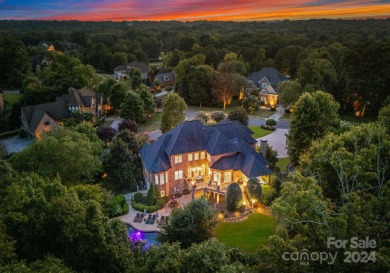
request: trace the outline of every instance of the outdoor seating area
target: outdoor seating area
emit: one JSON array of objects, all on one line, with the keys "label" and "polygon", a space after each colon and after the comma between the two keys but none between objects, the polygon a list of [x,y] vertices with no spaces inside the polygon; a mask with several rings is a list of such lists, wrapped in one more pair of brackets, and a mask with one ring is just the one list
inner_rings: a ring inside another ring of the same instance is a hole
[{"label": "outdoor seating area", "polygon": [[169,216],[161,216],[159,220],[158,217],[159,219],[158,213],[152,214],[148,214],[147,218],[146,215],[143,213],[137,213],[133,221],[135,223],[141,223],[153,225],[156,223],[159,226],[163,225],[167,223],[169,219]]}]

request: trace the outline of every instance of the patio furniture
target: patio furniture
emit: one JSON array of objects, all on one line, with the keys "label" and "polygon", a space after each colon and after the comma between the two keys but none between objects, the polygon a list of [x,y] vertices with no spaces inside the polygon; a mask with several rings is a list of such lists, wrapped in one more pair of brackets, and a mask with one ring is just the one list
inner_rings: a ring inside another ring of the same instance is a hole
[{"label": "patio furniture", "polygon": [[143,220],[145,215],[142,213],[141,214],[138,220],[138,223],[142,223]]},{"label": "patio furniture", "polygon": [[148,223],[150,224],[154,224],[154,223],[156,219],[156,215],[152,215],[154,216],[152,217],[150,222]]},{"label": "patio furniture", "polygon": [[160,226],[163,224],[164,224],[165,218],[165,216],[161,216],[161,217],[157,224]]},{"label": "patio furniture", "polygon": [[138,222],[138,220],[140,217],[140,213],[137,213],[137,214],[134,219],[133,222]]},{"label": "patio furniture", "polygon": [[148,224],[149,224],[152,218],[151,214],[149,214],[147,219],[145,223]]}]

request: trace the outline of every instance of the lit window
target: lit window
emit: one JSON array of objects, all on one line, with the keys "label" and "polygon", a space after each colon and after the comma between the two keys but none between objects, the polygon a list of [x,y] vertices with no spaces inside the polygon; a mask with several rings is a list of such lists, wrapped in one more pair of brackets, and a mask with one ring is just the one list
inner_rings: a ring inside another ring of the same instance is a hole
[{"label": "lit window", "polygon": [[200,157],[201,159],[205,159],[205,152],[201,152]]},{"label": "lit window", "polygon": [[178,180],[183,178],[183,170],[178,170],[180,171],[175,171],[175,180]]},{"label": "lit window", "polygon": [[231,182],[232,181],[232,177],[231,172],[225,172],[224,175],[224,182],[226,183],[227,182]]},{"label": "lit window", "polygon": [[158,185],[158,176],[159,175],[155,174],[155,185]]},{"label": "lit window", "polygon": [[199,153],[194,153],[194,160],[199,160]]},{"label": "lit window", "polygon": [[188,161],[192,161],[193,159],[193,154],[188,154]]},{"label": "lit window", "polygon": [[177,155],[179,156],[175,156],[174,161],[175,159],[175,164],[182,163],[182,155]]},{"label": "lit window", "polygon": [[210,163],[211,162],[211,158],[210,154],[207,153],[207,159]]},{"label": "lit window", "polygon": [[164,174],[160,174],[160,185],[164,185],[165,183],[165,179]]},{"label": "lit window", "polygon": [[162,190],[160,195],[161,197],[165,197],[165,190]]}]

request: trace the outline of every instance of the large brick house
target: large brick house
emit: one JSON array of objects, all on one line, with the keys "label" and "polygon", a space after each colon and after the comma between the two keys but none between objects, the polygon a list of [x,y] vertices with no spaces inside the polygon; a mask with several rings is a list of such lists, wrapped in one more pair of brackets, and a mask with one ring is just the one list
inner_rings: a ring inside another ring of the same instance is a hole
[{"label": "large brick house", "polygon": [[251,73],[247,78],[247,93],[251,94],[255,92],[259,99],[264,105],[269,106],[275,106],[278,102],[278,86],[281,82],[290,80],[275,68],[271,67],[263,67],[260,71]]},{"label": "large brick house", "polygon": [[233,182],[245,183],[250,177],[264,177],[273,173],[267,167],[270,163],[259,153],[255,149],[256,141],[251,135],[252,131],[241,124],[225,119],[217,124],[205,126],[200,120],[186,121],[160,136],[155,142],[145,145],[141,148],[140,153],[144,168],[145,176],[149,183],[154,183],[158,188],[160,196],[166,196],[181,192],[194,186],[212,189],[213,185],[217,187],[219,192],[226,191],[226,187]]},{"label": "large brick house", "polygon": [[21,117],[22,127],[28,135],[33,138],[39,138],[45,132],[56,130],[61,122],[63,120],[69,117],[71,113],[76,111],[89,112],[99,116],[101,115],[105,108],[105,100],[103,94],[97,94],[88,87],[84,87],[80,89],[69,88],[69,93],[56,98],[56,101],[42,104],[27,106],[21,108]]}]

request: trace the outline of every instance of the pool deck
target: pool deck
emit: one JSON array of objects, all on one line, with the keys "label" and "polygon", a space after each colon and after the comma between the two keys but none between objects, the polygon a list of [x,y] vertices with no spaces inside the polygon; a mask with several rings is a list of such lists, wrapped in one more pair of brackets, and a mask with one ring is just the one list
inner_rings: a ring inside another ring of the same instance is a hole
[{"label": "pool deck", "polygon": [[[118,219],[131,226],[135,229],[140,231],[147,232],[157,232],[161,231],[157,224],[157,220],[154,224],[146,224],[144,220],[142,223],[134,222],[134,218],[136,217],[137,213],[142,213],[132,208],[130,201],[128,201],[129,207],[129,212],[125,215],[119,216],[112,219]],[[190,202],[192,198],[191,194],[186,194],[188,195],[183,195],[182,197],[174,199],[179,203],[179,207],[182,207]],[[168,216],[172,213],[172,208],[169,207],[167,202],[164,208],[161,209],[157,211],[158,213],[158,220],[163,216]],[[156,212],[152,213],[149,214],[156,214]],[[144,219],[148,218],[146,216]]]}]

